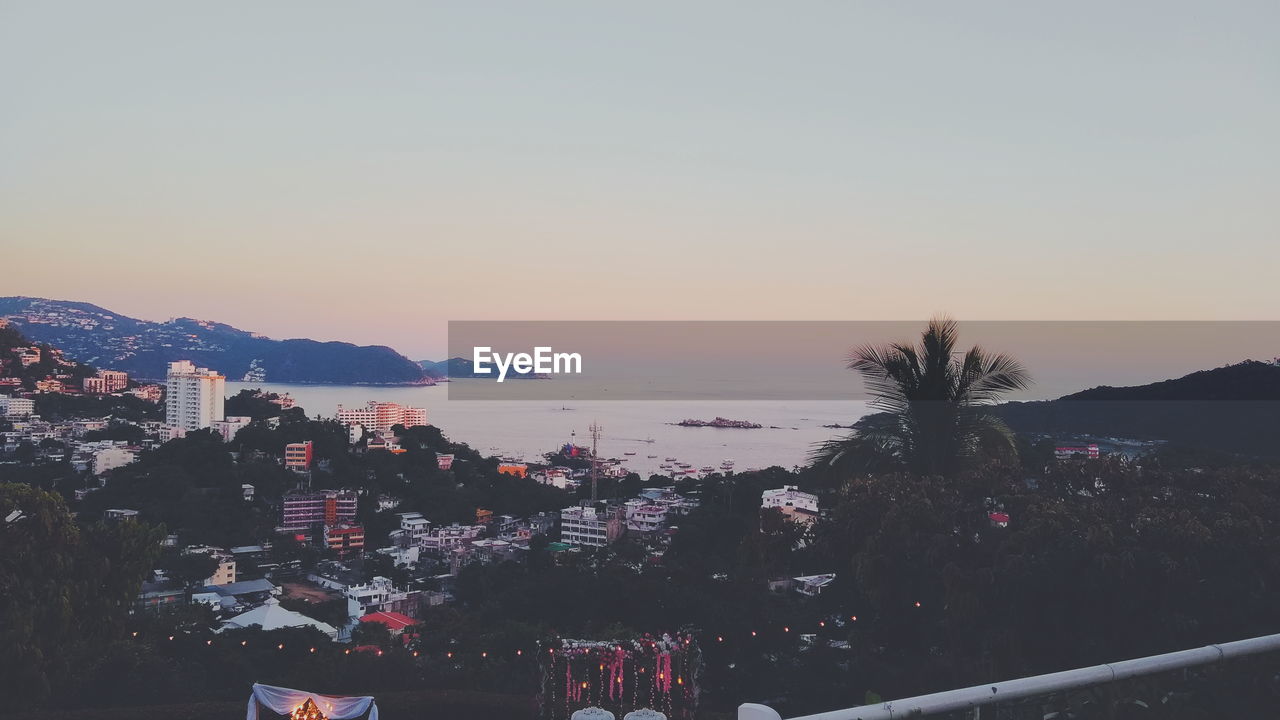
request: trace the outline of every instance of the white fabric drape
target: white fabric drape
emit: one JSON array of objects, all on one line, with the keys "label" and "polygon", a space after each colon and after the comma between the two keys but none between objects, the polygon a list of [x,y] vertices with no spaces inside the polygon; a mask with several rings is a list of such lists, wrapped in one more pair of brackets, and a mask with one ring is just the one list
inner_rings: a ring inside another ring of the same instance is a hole
[{"label": "white fabric drape", "polygon": [[248,704],[246,720],[258,720],[258,707],[259,703],[276,713],[286,715],[305,703],[307,699],[311,699],[324,715],[332,720],[350,720],[358,718],[368,711],[370,720],[378,720],[378,710],[372,696],[344,697],[322,695],[305,691],[255,683]]}]

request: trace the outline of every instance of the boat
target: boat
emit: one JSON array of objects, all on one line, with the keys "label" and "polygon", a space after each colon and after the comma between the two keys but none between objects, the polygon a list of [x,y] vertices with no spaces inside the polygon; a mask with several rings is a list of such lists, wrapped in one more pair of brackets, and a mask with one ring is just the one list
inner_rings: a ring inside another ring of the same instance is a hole
[{"label": "boat", "polygon": [[664,461],[669,463],[673,463],[677,461],[677,458],[673,457],[665,457]]},{"label": "boat", "polygon": [[703,466],[700,470],[704,473],[709,473],[714,472],[715,468],[711,466]]},{"label": "boat", "polygon": [[734,466],[734,461],[731,459],[726,459],[721,463],[720,468],[724,470],[732,470]]},{"label": "boat", "polygon": [[645,456],[649,459],[656,459],[657,457],[657,455],[651,455],[653,454]]},{"label": "boat", "polygon": [[623,453],[627,456],[632,456],[636,455],[636,451],[627,451]]}]

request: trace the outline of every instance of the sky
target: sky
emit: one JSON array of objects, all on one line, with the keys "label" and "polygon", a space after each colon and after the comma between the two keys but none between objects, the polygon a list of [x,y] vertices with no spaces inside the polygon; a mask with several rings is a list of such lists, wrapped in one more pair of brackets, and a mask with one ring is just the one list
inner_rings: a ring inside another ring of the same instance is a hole
[{"label": "sky", "polygon": [[272,335],[390,345],[416,359],[443,354],[447,320],[609,319],[898,320],[944,312],[961,319],[1275,319],[1279,316],[1280,208],[1280,3],[1260,2],[675,2],[41,2],[0,1],[0,293],[88,301],[142,319],[194,316]]}]

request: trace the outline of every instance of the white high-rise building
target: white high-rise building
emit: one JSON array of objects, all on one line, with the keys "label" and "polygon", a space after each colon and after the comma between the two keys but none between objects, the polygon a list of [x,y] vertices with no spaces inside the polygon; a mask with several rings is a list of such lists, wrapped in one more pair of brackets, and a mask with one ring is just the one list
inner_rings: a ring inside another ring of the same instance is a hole
[{"label": "white high-rise building", "polygon": [[199,368],[189,361],[169,362],[167,378],[166,403],[166,426],[180,430],[179,434],[210,427],[213,423],[224,420],[225,376],[206,368]]}]

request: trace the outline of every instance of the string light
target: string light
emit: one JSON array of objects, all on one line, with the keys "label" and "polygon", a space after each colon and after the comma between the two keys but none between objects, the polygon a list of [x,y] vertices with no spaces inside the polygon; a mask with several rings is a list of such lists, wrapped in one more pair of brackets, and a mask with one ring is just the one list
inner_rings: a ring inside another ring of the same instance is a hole
[{"label": "string light", "polygon": [[309,651],[312,653],[314,653],[316,652],[316,648],[315,647],[311,647]]},{"label": "string light", "polygon": [[921,607],[921,603],[918,601],[917,600],[914,604],[914,606],[918,608]]},{"label": "string light", "polygon": [[283,650],[284,646],[284,644],[282,643],[278,645],[278,649],[281,650]]},{"label": "string light", "polygon": [[242,640],[240,644],[241,644],[242,648],[244,646],[247,646],[247,641]]}]

